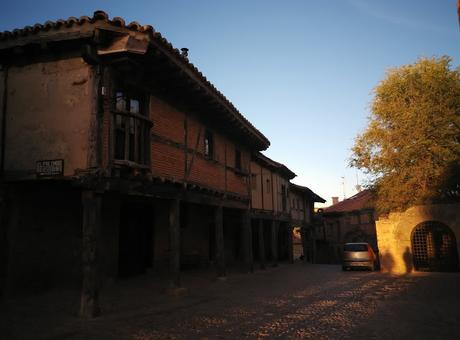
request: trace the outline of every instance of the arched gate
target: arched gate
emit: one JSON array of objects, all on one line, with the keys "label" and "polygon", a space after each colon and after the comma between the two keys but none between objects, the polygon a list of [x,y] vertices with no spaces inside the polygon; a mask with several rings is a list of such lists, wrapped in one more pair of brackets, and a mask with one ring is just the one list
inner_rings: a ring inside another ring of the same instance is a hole
[{"label": "arched gate", "polygon": [[414,229],[411,236],[413,260],[415,269],[421,271],[454,271],[458,270],[458,255],[455,235],[449,227],[439,222],[433,221],[428,221],[418,224]]}]

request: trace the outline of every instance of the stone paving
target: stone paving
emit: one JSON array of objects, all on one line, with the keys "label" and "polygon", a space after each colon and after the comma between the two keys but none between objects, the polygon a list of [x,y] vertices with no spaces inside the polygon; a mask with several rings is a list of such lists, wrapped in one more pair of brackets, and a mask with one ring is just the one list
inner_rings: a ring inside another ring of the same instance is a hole
[{"label": "stone paving", "polygon": [[253,338],[376,339],[460,339],[460,273],[417,273],[401,276],[377,272],[342,272],[339,265],[309,265],[297,263],[293,265],[285,264],[252,274],[229,274],[226,280],[215,280],[211,273],[190,272],[183,275],[183,282],[187,290],[179,295],[166,294],[157,279],[147,276],[121,281],[104,290],[101,299],[103,315],[93,320],[80,320],[74,315],[78,305],[78,294],[74,292],[53,293],[7,301],[1,306],[0,339],[205,339],[226,338],[230,339]]}]

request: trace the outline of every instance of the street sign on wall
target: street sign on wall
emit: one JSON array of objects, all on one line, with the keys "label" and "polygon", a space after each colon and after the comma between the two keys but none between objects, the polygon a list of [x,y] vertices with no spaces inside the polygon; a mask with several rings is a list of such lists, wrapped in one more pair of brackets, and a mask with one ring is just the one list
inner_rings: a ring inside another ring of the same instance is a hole
[{"label": "street sign on wall", "polygon": [[53,160],[43,160],[37,161],[36,166],[36,173],[38,177],[39,177],[62,176],[64,172],[64,160],[62,159],[57,159]]}]

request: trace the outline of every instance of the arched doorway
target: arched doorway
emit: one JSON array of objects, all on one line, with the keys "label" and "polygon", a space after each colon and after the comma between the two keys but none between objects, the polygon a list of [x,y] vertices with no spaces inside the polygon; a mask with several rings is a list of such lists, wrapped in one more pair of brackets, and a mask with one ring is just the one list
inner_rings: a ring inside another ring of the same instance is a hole
[{"label": "arched doorway", "polygon": [[454,234],[449,227],[439,222],[433,221],[427,221],[417,225],[412,232],[411,238],[413,259],[415,269],[421,271],[454,271],[458,270],[458,257],[456,239]]},{"label": "arched doorway", "polygon": [[344,239],[345,243],[356,242],[369,242],[368,237],[363,231],[358,229],[359,230],[353,230],[348,232],[344,235]]}]

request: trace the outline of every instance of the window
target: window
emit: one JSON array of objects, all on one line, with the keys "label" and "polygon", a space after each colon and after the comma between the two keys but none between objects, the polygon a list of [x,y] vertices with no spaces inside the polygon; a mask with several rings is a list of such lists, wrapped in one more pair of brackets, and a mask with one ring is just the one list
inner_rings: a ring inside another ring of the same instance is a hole
[{"label": "window", "polygon": [[213,159],[214,153],[214,144],[213,135],[211,131],[207,130],[205,131],[204,144],[204,154],[207,159]]},{"label": "window", "polygon": [[150,130],[152,123],[146,115],[141,93],[132,93],[122,90],[115,91],[115,102],[113,108],[114,136],[113,138],[114,148],[114,154],[113,156],[115,160],[127,160],[142,164],[148,164],[150,149]]},{"label": "window", "polygon": [[362,213],[360,217],[361,219],[361,223],[370,223],[371,221],[370,215],[367,213]]},{"label": "window", "polygon": [[354,225],[359,224],[359,216],[355,214],[354,214],[350,216],[350,224]]},{"label": "window", "polygon": [[252,174],[251,176],[251,180],[252,190],[257,190],[257,176],[256,174]]},{"label": "window", "polygon": [[287,207],[287,194],[286,187],[285,185],[281,185],[282,197],[282,210],[285,211],[286,211]]},{"label": "window", "polygon": [[237,149],[235,149],[235,167],[237,170],[241,170],[241,151]]},{"label": "window", "polygon": [[270,179],[267,179],[266,182],[266,193],[269,194],[271,193],[271,184]]}]

